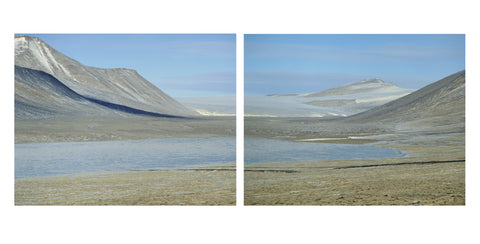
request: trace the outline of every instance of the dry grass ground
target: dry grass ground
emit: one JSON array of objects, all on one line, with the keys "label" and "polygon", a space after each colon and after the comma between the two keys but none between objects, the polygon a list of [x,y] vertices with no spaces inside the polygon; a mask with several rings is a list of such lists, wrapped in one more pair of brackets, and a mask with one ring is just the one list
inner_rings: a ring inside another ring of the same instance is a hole
[{"label": "dry grass ground", "polygon": [[235,136],[235,117],[209,117],[205,116],[201,117],[181,119],[169,118],[159,118],[143,116],[132,116],[123,118],[111,118],[107,117],[101,118],[77,117],[78,118],[60,117],[47,119],[27,120],[15,119],[15,143],[48,142],[91,141],[134,140],[160,138],[197,137]]},{"label": "dry grass ground", "polygon": [[235,205],[236,199],[236,187],[235,166],[233,165],[191,169],[168,169],[152,171],[140,171],[97,173],[21,179],[15,181],[15,205],[22,205]]},{"label": "dry grass ground", "polygon": [[465,205],[465,155],[462,147],[406,145],[392,146],[407,153],[409,157],[399,158],[355,160],[332,160],[301,162],[293,162],[247,165],[245,169],[245,205]]}]

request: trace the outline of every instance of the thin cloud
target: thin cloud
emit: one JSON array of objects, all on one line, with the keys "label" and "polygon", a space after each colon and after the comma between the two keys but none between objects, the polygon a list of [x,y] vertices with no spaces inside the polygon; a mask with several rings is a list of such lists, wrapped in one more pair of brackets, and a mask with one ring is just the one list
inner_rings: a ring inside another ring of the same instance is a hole
[{"label": "thin cloud", "polygon": [[291,44],[262,43],[248,43],[245,48],[245,56],[248,56],[248,58],[322,58],[322,54],[333,52],[339,52],[343,50],[333,46],[321,45],[313,45]]},{"label": "thin cloud", "polygon": [[356,50],[357,53],[361,53],[368,54],[390,56],[394,58],[407,58],[412,59],[421,58],[426,59],[449,58],[457,58],[464,57],[465,53],[463,48],[444,48],[432,45],[416,45],[400,43],[395,43],[387,45],[381,46],[374,49],[360,50]]},{"label": "thin cloud", "polygon": [[308,73],[286,72],[245,72],[245,92],[249,94],[271,94],[294,93],[303,93],[320,91],[345,84],[367,78],[370,78],[365,76],[343,74],[329,73]]},{"label": "thin cloud", "polygon": [[[209,94],[213,93],[224,94],[234,94],[236,86],[235,79],[236,81],[236,76],[235,72],[212,72],[210,73],[206,73],[190,75],[179,76],[175,76],[163,77],[155,82],[160,88],[167,90],[172,90],[179,91],[183,90],[188,91],[196,91],[196,93],[202,93]],[[183,96],[181,93],[179,96]]]},{"label": "thin cloud", "polygon": [[424,60],[431,60],[435,62],[441,62],[446,58],[462,58],[465,54],[463,49],[441,47],[434,45],[395,43],[386,45],[381,45],[371,48],[345,47],[341,47],[333,45],[286,44],[282,43],[248,43],[245,48],[245,55],[247,59],[278,58],[288,58],[312,60],[353,62],[368,61],[374,61],[381,62],[385,61],[394,62],[403,62],[407,60],[414,62],[420,62]]}]

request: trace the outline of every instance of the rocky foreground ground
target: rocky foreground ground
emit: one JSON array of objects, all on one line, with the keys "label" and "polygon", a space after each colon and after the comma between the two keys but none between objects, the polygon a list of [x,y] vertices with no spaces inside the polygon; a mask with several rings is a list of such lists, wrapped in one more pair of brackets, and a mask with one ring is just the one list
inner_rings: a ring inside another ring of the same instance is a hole
[{"label": "rocky foreground ground", "polygon": [[15,180],[15,205],[236,205],[236,183],[235,164],[227,165],[185,169],[164,169],[144,171],[109,172],[33,178]]},{"label": "rocky foreground ground", "polygon": [[301,162],[293,162],[251,165],[245,166],[245,205],[465,205],[465,159],[461,152],[451,153],[456,148],[444,147],[416,146],[415,148],[397,147],[407,153],[416,155],[400,158],[353,160],[332,160]]},{"label": "rocky foreground ground", "polygon": [[247,118],[245,124],[246,136],[254,136],[261,130],[264,137],[289,139],[318,138],[344,138],[350,136],[354,138],[367,138],[362,140],[346,139],[335,141],[318,141],[310,143],[369,143],[379,146],[392,148],[403,151],[408,156],[400,158],[337,160],[330,160],[299,162],[289,162],[245,165],[244,205],[465,205],[465,135],[463,130],[450,127],[445,130],[431,130],[424,128],[407,127],[402,128],[374,123],[354,124],[343,123],[327,120],[321,123],[310,119],[306,120],[292,118],[288,119]]},{"label": "rocky foreground ground", "polygon": [[97,118],[81,117],[59,117],[46,119],[28,120],[17,119],[15,122],[15,143],[56,142],[83,141],[102,141],[135,140],[159,138],[200,137],[231,136],[236,136],[235,117],[215,117],[203,116],[188,118],[159,118],[144,116],[129,116],[127,117],[101,117]]}]

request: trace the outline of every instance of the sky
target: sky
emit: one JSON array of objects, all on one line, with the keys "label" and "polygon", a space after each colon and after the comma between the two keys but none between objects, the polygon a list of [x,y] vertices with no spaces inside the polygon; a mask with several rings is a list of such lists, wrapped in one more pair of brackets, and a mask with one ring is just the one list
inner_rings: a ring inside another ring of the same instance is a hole
[{"label": "sky", "polygon": [[236,68],[236,34],[27,34],[41,39],[54,48],[67,56],[80,62],[85,65],[103,68],[129,68],[135,70],[146,79],[171,96],[176,97],[194,97],[235,94]]},{"label": "sky", "polygon": [[290,34],[246,34],[244,38],[244,58],[245,80],[245,95],[262,94],[305,93],[320,91],[367,78],[379,78],[386,82],[405,88],[419,89],[442,78],[454,73],[465,69],[465,35],[461,34],[442,35],[438,34],[355,34]]}]

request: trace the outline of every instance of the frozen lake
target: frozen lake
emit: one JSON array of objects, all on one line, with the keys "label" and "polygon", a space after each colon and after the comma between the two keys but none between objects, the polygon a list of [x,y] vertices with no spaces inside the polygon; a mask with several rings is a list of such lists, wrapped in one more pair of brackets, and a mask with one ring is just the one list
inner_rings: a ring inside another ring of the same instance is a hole
[{"label": "frozen lake", "polygon": [[[39,177],[94,172],[116,171],[187,167],[235,162],[236,150],[234,137],[213,137],[211,138],[175,138],[123,141],[89,142],[30,143],[26,144],[15,144],[15,178]],[[334,160],[349,159],[399,157],[406,156],[401,151],[370,145],[359,145],[301,142],[296,142],[287,140],[256,138],[246,138],[245,139],[245,164],[276,162],[321,160],[328,159]]]},{"label": "frozen lake", "polygon": [[402,152],[397,150],[371,145],[334,144],[328,143],[302,142],[297,142],[286,140],[258,138],[249,138],[245,138],[244,153],[245,164],[276,162],[301,161],[324,160],[358,159],[373,158],[379,158],[402,157],[406,155]]},{"label": "frozen lake", "polygon": [[235,137],[213,137],[211,138],[174,138],[126,141],[80,142],[39,143],[15,144],[15,178],[39,177],[93,172],[116,171],[163,168],[187,167],[235,162],[236,154]]}]

